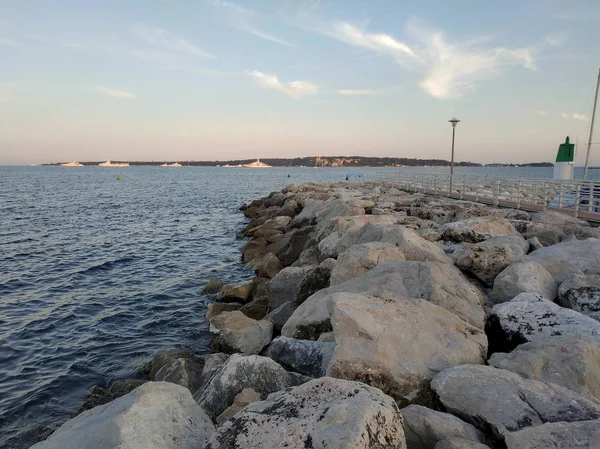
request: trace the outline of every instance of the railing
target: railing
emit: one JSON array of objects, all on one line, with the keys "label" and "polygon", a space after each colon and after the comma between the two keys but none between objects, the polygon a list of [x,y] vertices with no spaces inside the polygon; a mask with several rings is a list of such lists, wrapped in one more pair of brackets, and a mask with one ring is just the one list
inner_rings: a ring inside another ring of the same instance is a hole
[{"label": "railing", "polygon": [[499,178],[484,176],[466,175],[433,174],[424,173],[378,173],[378,181],[389,182],[401,189],[413,192],[420,192],[458,199],[479,202],[499,206],[536,211],[556,210],[600,222],[600,183],[571,180],[562,181],[547,179],[523,178]]}]

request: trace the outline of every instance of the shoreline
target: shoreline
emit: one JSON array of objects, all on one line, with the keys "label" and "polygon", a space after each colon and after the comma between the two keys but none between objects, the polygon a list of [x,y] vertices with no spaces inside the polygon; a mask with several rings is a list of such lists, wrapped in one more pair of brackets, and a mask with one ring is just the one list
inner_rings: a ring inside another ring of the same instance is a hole
[{"label": "shoreline", "polygon": [[[84,432],[102,422],[117,428],[106,432],[125,445],[128,433],[140,441],[162,441],[163,446],[148,442],[145,447],[227,448],[248,447],[324,447],[343,438],[348,447],[418,448],[417,441],[429,441],[432,448],[533,448],[549,434],[548,426],[560,432],[564,449],[576,438],[600,439],[600,231],[583,221],[553,213],[535,213],[404,192],[387,183],[294,184],[240,208],[250,220],[238,236],[250,239],[242,249],[242,259],[257,275],[249,282],[230,286],[213,279],[202,293],[213,297],[206,316],[212,336],[212,354],[203,359],[180,350],[162,351],[142,369],[150,383],[118,381],[107,389],[94,388],[83,408],[89,408],[65,424],[34,448],[111,447],[110,443],[100,445]],[[553,370],[532,369],[543,361]],[[172,418],[173,424],[161,428],[165,416]],[[584,363],[589,370],[579,373],[576,363]],[[159,412],[160,420],[147,411]]]}]

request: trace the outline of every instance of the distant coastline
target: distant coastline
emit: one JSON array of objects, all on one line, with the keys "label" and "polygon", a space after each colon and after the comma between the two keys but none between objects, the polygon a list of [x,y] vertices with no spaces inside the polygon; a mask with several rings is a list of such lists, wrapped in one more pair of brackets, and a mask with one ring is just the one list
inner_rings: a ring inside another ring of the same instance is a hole
[{"label": "distant coastline", "polygon": [[[450,161],[438,159],[397,158],[385,157],[348,156],[315,156],[311,157],[291,158],[262,158],[261,162],[272,167],[443,167],[450,166]],[[257,159],[245,159],[241,160],[211,161],[179,161],[182,166],[251,166]],[[547,162],[520,164],[503,164],[499,163],[486,165],[467,161],[455,162],[455,166],[464,167],[553,167],[553,163]],[[176,161],[114,161],[120,163],[127,163],[131,166],[159,166],[171,163]],[[98,166],[102,161],[79,162],[85,166]],[[65,162],[42,164],[50,167],[60,165]]]}]

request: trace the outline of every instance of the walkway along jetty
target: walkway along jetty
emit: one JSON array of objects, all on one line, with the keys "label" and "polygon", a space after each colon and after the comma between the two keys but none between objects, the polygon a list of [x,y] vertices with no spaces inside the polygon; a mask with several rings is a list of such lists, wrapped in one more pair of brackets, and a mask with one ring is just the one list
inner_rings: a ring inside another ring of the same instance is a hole
[{"label": "walkway along jetty", "polygon": [[239,237],[249,239],[242,252],[243,260],[257,275],[250,283],[223,286],[219,280],[210,281],[203,292],[212,302],[205,317],[210,324],[212,354],[204,359],[178,350],[161,351],[144,369],[149,382],[127,380],[92,391],[82,413],[68,421],[35,449],[175,448],[180,449],[314,448],[433,449],[552,449],[600,448],[600,231],[585,221],[553,211],[533,213],[400,190],[392,183],[294,184],[242,208],[250,220]]}]

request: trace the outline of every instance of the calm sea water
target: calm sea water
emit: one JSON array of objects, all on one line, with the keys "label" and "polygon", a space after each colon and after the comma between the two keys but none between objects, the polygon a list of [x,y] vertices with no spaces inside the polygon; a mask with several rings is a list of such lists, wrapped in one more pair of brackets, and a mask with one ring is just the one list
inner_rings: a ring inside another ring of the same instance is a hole
[{"label": "calm sea water", "polygon": [[[399,169],[257,169],[133,167],[121,169],[93,167],[0,167],[0,448],[26,448],[38,440],[45,427],[68,419],[81,406],[90,387],[133,375],[159,349],[179,347],[201,354],[207,352],[208,329],[204,319],[207,298],[200,295],[201,288],[211,277],[221,277],[226,282],[242,281],[253,276],[240,261],[241,242],[234,237],[246,221],[238,209],[240,204],[278,190],[291,183],[343,181],[348,172],[360,172],[369,180],[374,180],[379,171],[393,172]],[[550,177],[552,169],[460,169],[456,172],[520,176]],[[403,169],[411,171],[443,171],[448,169]]]}]

